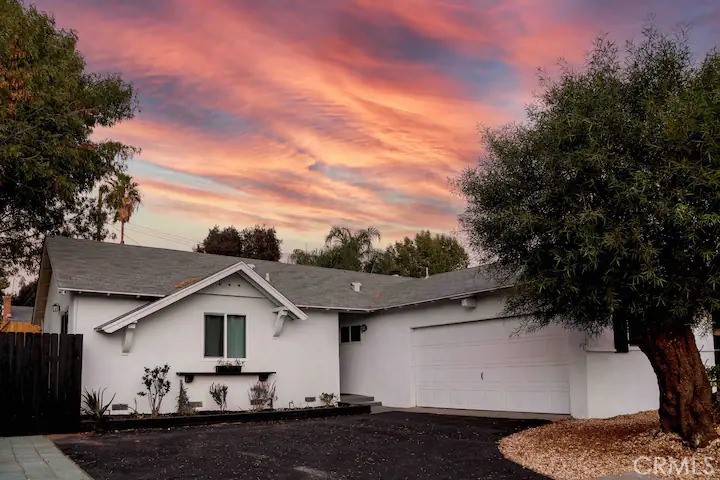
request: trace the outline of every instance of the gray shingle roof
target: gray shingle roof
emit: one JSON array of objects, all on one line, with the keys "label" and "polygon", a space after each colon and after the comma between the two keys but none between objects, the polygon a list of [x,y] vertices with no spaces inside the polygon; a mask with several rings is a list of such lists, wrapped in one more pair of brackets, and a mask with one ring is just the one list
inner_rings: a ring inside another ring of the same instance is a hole
[{"label": "gray shingle roof", "polygon": [[18,322],[31,322],[32,319],[33,307],[25,306],[19,306],[13,305],[11,308],[11,313],[10,320]]},{"label": "gray shingle roof", "polygon": [[[166,249],[117,244],[50,236],[46,241],[47,252],[60,289],[156,296],[166,296],[188,282],[193,282],[219,271],[241,260],[255,265],[255,270],[264,277],[269,273],[271,284],[298,306],[366,310],[385,308],[446,298],[496,288],[500,286],[481,269],[474,268],[432,276],[426,279],[417,279],[241,258]],[[351,282],[362,282],[361,292],[353,292]]]}]

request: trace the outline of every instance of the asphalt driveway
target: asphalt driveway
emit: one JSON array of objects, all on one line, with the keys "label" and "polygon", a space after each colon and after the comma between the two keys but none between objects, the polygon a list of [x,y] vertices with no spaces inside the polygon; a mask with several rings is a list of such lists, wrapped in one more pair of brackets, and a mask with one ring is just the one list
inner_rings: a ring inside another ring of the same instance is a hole
[{"label": "asphalt driveway", "polygon": [[113,479],[291,479],[422,478],[531,479],[546,478],[505,459],[497,448],[497,441],[505,435],[546,422],[534,420],[511,420],[491,418],[476,418],[397,412],[389,412],[381,414],[263,423],[253,423],[114,433],[99,435],[76,435],[55,439],[56,445],[96,480]]}]

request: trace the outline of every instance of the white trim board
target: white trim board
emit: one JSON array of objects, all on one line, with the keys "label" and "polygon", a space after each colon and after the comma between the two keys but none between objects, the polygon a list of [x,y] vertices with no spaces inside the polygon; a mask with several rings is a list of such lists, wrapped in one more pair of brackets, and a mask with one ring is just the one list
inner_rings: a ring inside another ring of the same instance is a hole
[{"label": "white trim board", "polygon": [[297,319],[306,320],[308,316],[248,265],[241,261],[184,288],[103,324],[96,326],[94,330],[105,333],[113,333],[149,315],[167,307],[182,299],[187,297],[235,273],[243,273],[250,282],[259,290],[282,306]]}]

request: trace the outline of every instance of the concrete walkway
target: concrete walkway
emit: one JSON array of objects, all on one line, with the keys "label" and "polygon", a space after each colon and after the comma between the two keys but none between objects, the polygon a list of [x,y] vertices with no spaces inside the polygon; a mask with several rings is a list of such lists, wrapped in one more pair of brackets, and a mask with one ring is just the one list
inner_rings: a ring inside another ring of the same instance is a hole
[{"label": "concrete walkway", "polygon": [[534,419],[541,420],[556,421],[570,419],[570,415],[511,412],[461,409],[434,408],[426,407],[421,407],[399,408],[380,406],[373,406],[371,409],[372,413],[381,413],[395,411],[401,412],[420,413],[440,415],[462,416],[486,418],[520,419],[527,420]]},{"label": "concrete walkway", "polygon": [[93,480],[67,457],[47,438],[43,436],[26,436],[22,437],[0,437],[0,480]]}]

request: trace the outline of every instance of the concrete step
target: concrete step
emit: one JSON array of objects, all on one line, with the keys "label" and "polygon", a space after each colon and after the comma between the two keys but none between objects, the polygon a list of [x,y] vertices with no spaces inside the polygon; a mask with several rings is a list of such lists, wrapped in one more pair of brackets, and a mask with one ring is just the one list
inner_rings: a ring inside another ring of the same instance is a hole
[{"label": "concrete step", "polygon": [[359,405],[380,406],[383,404],[379,401],[375,401],[374,397],[370,396],[354,394],[341,394],[340,399],[340,403],[352,405]]}]

